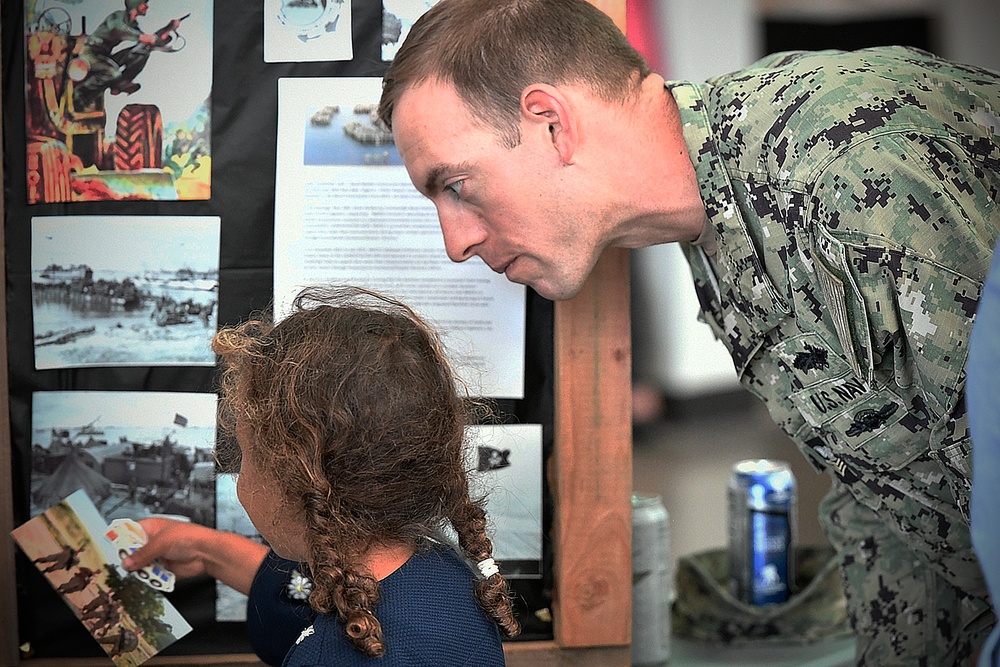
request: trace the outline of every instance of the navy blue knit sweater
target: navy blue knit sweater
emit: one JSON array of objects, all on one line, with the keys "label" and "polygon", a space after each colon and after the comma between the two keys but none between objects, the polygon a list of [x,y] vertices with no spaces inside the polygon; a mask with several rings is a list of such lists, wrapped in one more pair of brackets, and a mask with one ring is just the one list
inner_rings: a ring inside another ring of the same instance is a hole
[{"label": "navy blue knit sweater", "polygon": [[382,627],[386,653],[381,659],[367,658],[347,640],[343,625],[335,616],[314,615],[306,603],[290,599],[287,592],[290,573],[297,566],[270,553],[255,577],[248,605],[248,628],[252,646],[262,660],[273,665],[280,664],[283,656],[285,667],[421,667],[502,667],[505,663],[498,627],[487,618],[474,599],[472,591],[476,578],[472,571],[449,547],[437,547],[414,555],[403,566],[380,582],[380,600],[373,610]]}]

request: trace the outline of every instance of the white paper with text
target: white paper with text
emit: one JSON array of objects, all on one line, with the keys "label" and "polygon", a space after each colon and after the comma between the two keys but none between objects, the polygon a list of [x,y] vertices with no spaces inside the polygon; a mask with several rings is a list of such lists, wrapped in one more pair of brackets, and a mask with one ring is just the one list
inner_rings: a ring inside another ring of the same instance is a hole
[{"label": "white paper with text", "polygon": [[413,187],[390,138],[373,120],[372,111],[379,98],[381,82],[378,78],[279,78],[274,257],[274,299],[277,316],[286,312],[293,296],[304,286],[319,283],[355,284],[398,298],[412,307],[438,330],[457,373],[475,395],[500,398],[523,398],[526,289],[493,272],[478,257],[458,265],[447,258],[434,206]]}]

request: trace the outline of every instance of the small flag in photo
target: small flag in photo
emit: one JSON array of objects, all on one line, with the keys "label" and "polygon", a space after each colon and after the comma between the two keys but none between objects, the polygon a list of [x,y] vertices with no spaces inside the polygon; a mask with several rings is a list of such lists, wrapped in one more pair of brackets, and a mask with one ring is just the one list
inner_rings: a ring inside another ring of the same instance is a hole
[{"label": "small flag in photo", "polygon": [[188,419],[180,414],[175,413],[175,417],[174,418],[173,423],[182,427],[186,427],[188,423]]}]

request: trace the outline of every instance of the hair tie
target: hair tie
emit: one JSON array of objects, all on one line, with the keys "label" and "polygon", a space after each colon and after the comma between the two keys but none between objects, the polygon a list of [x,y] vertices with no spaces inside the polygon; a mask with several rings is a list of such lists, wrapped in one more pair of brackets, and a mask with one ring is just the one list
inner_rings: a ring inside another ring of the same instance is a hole
[{"label": "hair tie", "polygon": [[488,579],[495,574],[499,574],[499,568],[493,558],[487,558],[477,563],[477,567],[483,577]]}]

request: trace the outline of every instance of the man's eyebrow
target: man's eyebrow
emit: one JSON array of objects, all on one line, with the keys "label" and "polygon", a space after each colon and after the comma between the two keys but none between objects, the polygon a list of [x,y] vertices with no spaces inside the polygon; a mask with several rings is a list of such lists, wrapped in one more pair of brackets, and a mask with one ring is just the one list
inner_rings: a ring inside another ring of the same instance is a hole
[{"label": "man's eyebrow", "polygon": [[425,180],[423,191],[430,197],[434,196],[441,190],[444,174],[447,170],[446,166],[442,164],[432,166],[428,171]]},{"label": "man's eyebrow", "polygon": [[457,173],[470,170],[468,163],[454,164],[447,164],[439,163],[429,168],[424,183],[424,191],[428,197],[432,197],[437,194],[442,190],[446,174]]}]

